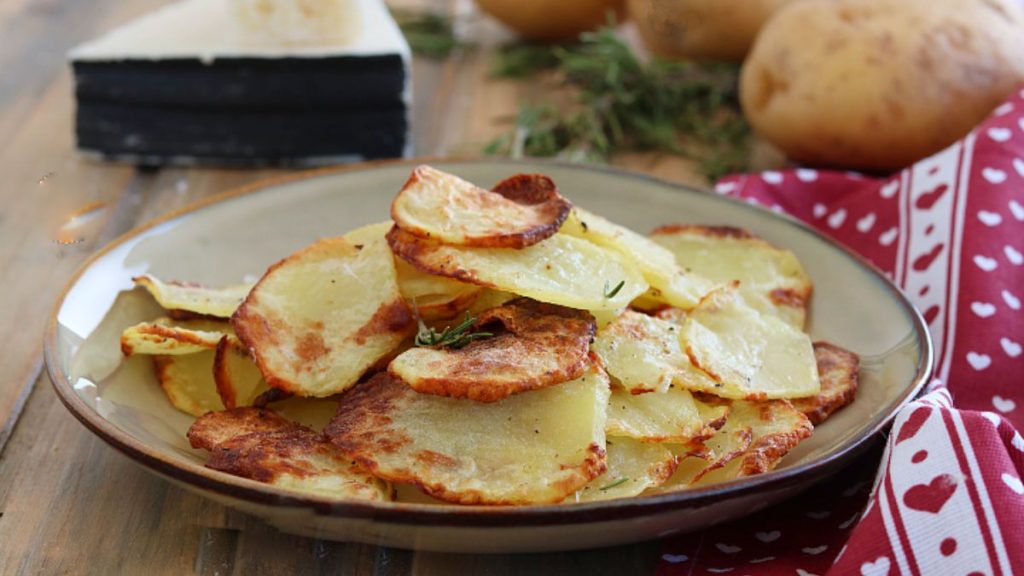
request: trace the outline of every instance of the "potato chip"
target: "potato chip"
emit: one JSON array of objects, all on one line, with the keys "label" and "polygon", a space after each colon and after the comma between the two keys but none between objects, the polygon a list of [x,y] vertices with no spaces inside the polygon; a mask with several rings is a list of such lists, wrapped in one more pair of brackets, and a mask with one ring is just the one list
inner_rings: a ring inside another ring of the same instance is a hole
[{"label": "potato chip", "polygon": [[699,448],[699,443],[714,434],[716,429],[724,423],[723,413],[709,407],[702,413],[692,395],[687,390],[672,388],[664,393],[631,394],[621,388],[613,388],[609,403],[606,432],[609,436],[626,437],[645,442],[659,442],[689,445],[693,449]]},{"label": "potato chip", "polygon": [[821,385],[820,393],[814,396],[792,399],[792,403],[795,408],[805,414],[816,427],[833,413],[853,401],[857,390],[859,369],[859,356],[838,346],[825,342],[814,342],[814,352]]},{"label": "potato chip", "polygon": [[271,266],[232,318],[232,323],[240,339],[248,346],[268,384],[302,396],[324,397],[344,390],[353,384],[373,365],[393,352],[416,329],[412,313],[399,293],[392,256],[383,238],[357,245],[343,238],[328,238],[319,241]]},{"label": "potato chip", "polygon": [[120,340],[122,353],[126,356],[137,354],[149,354],[174,355],[189,354],[214,349],[223,336],[230,334],[233,338],[234,332],[227,322],[197,320],[175,321],[169,318],[159,318],[151,322],[143,322],[123,330]]},{"label": "potato chip", "polygon": [[617,225],[604,218],[578,207],[574,207],[561,232],[616,251],[629,262],[637,265],[651,288],[649,296],[655,300],[686,309],[696,306],[702,297],[715,287],[714,283],[696,273],[687,272],[680,268],[673,253],[647,238],[627,228]]},{"label": "potato chip", "polygon": [[217,288],[210,288],[194,282],[163,281],[151,275],[145,274],[132,278],[136,285],[144,287],[160,305],[170,312],[186,317],[193,315],[223,318],[229,318],[245,298],[252,287],[252,284],[238,284]]},{"label": "potato chip", "polygon": [[421,164],[415,170],[393,201],[391,208],[391,216],[399,228],[417,237],[435,240],[450,245],[520,249],[537,243],[555,234],[568,215],[571,205],[558,191],[551,179],[545,176],[523,174],[507,179],[496,186],[494,191],[485,190],[455,176]]},{"label": "potato chip", "polygon": [[539,301],[585,310],[612,310],[624,308],[633,298],[647,290],[647,283],[636,269],[624,263],[613,253],[588,242],[562,234],[557,234],[537,244],[521,249],[461,247],[450,246],[416,237],[395,227],[388,234],[388,240],[394,253],[423,272],[443,276],[532,298]]},{"label": "potato chip", "polygon": [[733,286],[718,289],[707,296],[687,317],[682,334],[686,351],[694,365],[709,375],[719,386],[707,387],[695,381],[679,382],[682,386],[732,399],[752,399],[793,398],[819,394],[820,385],[812,347],[809,337],[801,331],[771,315],[763,315],[746,305]]},{"label": "potato chip", "polygon": [[213,361],[212,372],[216,388],[223,404],[226,409],[252,405],[257,397],[268,390],[265,380],[252,358],[236,338],[225,335],[218,343]]},{"label": "potato chip", "polygon": [[212,369],[216,350],[206,350],[201,352],[179,355],[153,355],[153,362],[158,381],[169,401],[177,409],[194,416],[200,416],[208,412],[224,410],[224,406],[215,383]]},{"label": "potato chip", "polygon": [[742,229],[720,226],[671,225],[658,228],[652,234],[653,240],[671,251],[681,265],[718,283],[727,283],[737,279],[740,283],[740,292],[752,307],[762,312],[772,312],[790,324],[802,329],[805,323],[806,313],[812,290],[812,283],[800,263],[792,252],[778,248]]},{"label": "potato chip", "polygon": [[661,485],[671,476],[676,466],[677,461],[673,453],[661,445],[640,442],[629,438],[609,437],[606,444],[608,469],[605,473],[593,480],[576,493],[575,498],[570,497],[566,502],[588,502],[636,496],[645,490]]},{"label": "potato chip", "polygon": [[[713,448],[716,462],[727,459],[724,464],[702,472],[693,482],[697,485],[706,485],[741,477],[765,473],[775,468],[788,452],[811,434],[813,427],[808,418],[794,408],[787,400],[776,400],[765,402],[751,402],[739,401],[734,403],[725,425],[719,433],[724,439]],[[728,457],[734,452],[736,445],[731,438],[742,437],[745,429],[750,431],[751,439],[749,447],[736,457]]]},{"label": "potato chip", "polygon": [[588,352],[595,329],[594,318],[586,312],[521,298],[481,313],[470,332],[483,331],[494,335],[477,340],[457,349],[446,347],[415,347],[404,352],[391,361],[387,371],[419,392],[491,403],[517,393],[562,383],[580,377],[590,362]]},{"label": "potato chip", "polygon": [[512,396],[491,404],[418,393],[388,374],[379,374],[346,393],[339,402],[338,413],[324,431],[333,443],[378,476],[394,482],[417,484],[425,493],[442,500],[466,504],[519,504],[560,502],[606,470],[604,429],[609,392],[607,377],[598,369],[591,369],[578,380]]},{"label": "potato chip", "polygon": [[675,452],[679,458],[679,462],[672,476],[654,491],[659,492],[671,491],[688,488],[698,482],[709,473],[722,468],[739,459],[750,447],[753,441],[753,432],[749,426],[722,428],[705,442],[706,447],[703,453],[698,455],[691,453],[687,446],[666,446]]},{"label": "potato chip", "polygon": [[211,452],[207,467],[272,485],[279,488],[335,498],[380,501],[393,500],[393,491],[387,483],[377,479],[346,457],[322,435],[309,428],[288,420],[266,409],[250,408],[239,408],[233,410],[209,413],[195,421],[188,431],[189,441],[194,448],[202,448]]}]

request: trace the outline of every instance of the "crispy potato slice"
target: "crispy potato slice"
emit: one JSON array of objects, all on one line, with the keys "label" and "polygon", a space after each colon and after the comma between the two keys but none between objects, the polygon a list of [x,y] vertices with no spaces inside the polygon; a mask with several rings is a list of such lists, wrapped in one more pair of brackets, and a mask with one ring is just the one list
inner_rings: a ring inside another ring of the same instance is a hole
[{"label": "crispy potato slice", "polygon": [[709,375],[720,386],[706,387],[694,381],[680,382],[682,386],[728,398],[748,400],[803,397],[819,394],[820,386],[812,346],[808,336],[796,328],[771,315],[763,315],[746,305],[733,285],[714,290],[687,317],[682,334],[686,351],[693,364]]},{"label": "crispy potato slice", "polygon": [[159,304],[171,313],[178,313],[184,316],[194,315],[221,318],[229,318],[245,298],[253,284],[238,284],[217,288],[209,288],[197,283],[174,281],[163,281],[151,275],[145,274],[132,278],[134,283],[145,288]]},{"label": "crispy potato slice", "polygon": [[[636,269],[620,260],[615,253],[585,241],[562,234],[557,234],[540,243],[522,249],[457,247],[419,238],[396,227],[388,233],[388,241],[394,253],[423,272],[454,278],[461,281],[510,292],[544,302],[585,310],[613,310],[623,308],[635,297],[647,290],[647,283]],[[621,281],[622,287],[610,298],[609,286],[615,288]]]},{"label": "crispy potato slice", "polygon": [[227,322],[196,320],[175,321],[169,318],[159,318],[151,322],[143,322],[125,329],[120,338],[122,352],[126,357],[134,354],[171,355],[189,354],[214,349],[225,334],[234,337],[234,332]]},{"label": "crispy potato slice", "polygon": [[171,403],[177,409],[194,416],[200,416],[208,412],[224,410],[224,406],[213,378],[213,366],[215,350],[206,350],[201,352],[181,355],[153,355],[153,362],[158,382]]},{"label": "crispy potato slice", "polygon": [[212,453],[206,467],[273,485],[280,488],[330,497],[378,501],[393,500],[393,491],[388,484],[374,477],[345,456],[322,435],[311,429],[286,419],[269,410],[256,408],[238,408],[233,410],[209,413],[196,420],[187,432],[190,443],[194,448],[202,448]]},{"label": "crispy potato slice", "polygon": [[[727,458],[725,464],[704,471],[693,481],[697,485],[706,485],[736,478],[764,473],[774,469],[788,452],[811,434],[813,427],[810,420],[784,399],[764,402],[734,402],[725,425],[720,433],[724,438],[712,448],[716,463]],[[744,430],[749,430],[751,438],[750,446],[737,456],[731,457],[737,445],[734,439],[744,436]]]},{"label": "crispy potato slice", "polygon": [[[476,301],[478,293],[482,290],[479,286],[456,281],[450,278],[423,273],[399,258],[393,257],[399,290],[408,305],[418,311],[421,318],[427,321],[450,319],[464,311]],[[359,246],[371,243],[386,241],[385,236],[394,224],[389,221],[359,227],[345,234],[344,238]]]},{"label": "crispy potato slice", "polygon": [[422,164],[414,169],[410,177],[393,201],[391,208],[391,216],[399,228],[417,237],[431,239],[450,245],[520,249],[537,243],[555,234],[568,215],[572,205],[558,191],[551,179],[545,176],[523,174],[512,177],[498,184],[493,191],[485,190],[455,176]]},{"label": "crispy potato slice", "polygon": [[827,342],[814,342],[814,352],[821,385],[820,393],[814,396],[792,399],[792,403],[795,408],[805,414],[816,427],[826,420],[830,415],[854,400],[858,384],[859,368],[859,357],[854,353]]},{"label": "crispy potato slice", "polygon": [[680,459],[679,463],[672,476],[661,486],[655,489],[656,492],[673,491],[690,487],[712,472],[722,468],[737,460],[751,447],[753,440],[753,432],[749,426],[722,428],[706,442],[706,450],[701,454],[693,454],[684,446],[668,446],[676,452]]},{"label": "crispy potato slice", "polygon": [[226,409],[253,405],[255,399],[269,389],[259,369],[248,352],[242,346],[239,340],[232,336],[224,335],[218,343],[215,352],[212,369],[214,382],[222,403]]},{"label": "crispy potato slice", "polygon": [[519,504],[560,502],[606,470],[604,429],[609,392],[608,378],[596,367],[577,380],[513,396],[496,403],[482,403],[418,393],[388,374],[379,374],[343,395],[336,415],[324,432],[345,453],[380,477],[399,483],[414,483],[431,496],[446,501],[467,504]]},{"label": "crispy potato slice", "polygon": [[788,323],[802,329],[805,323],[806,314],[812,290],[812,282],[793,252],[778,248],[742,229],[719,226],[672,225],[658,228],[652,234],[652,239],[672,252],[680,265],[721,284],[739,279],[741,293],[751,306],[760,311],[774,313]]},{"label": "crispy potato slice", "polygon": [[609,436],[626,437],[645,442],[684,444],[696,449],[701,441],[713,435],[724,422],[724,412],[727,408],[720,410],[708,407],[702,412],[690,392],[677,388],[671,388],[665,393],[632,394],[620,388],[614,388],[609,403],[606,432]]},{"label": "crispy potato slice", "polygon": [[419,392],[482,402],[494,402],[514,394],[562,383],[581,377],[589,363],[588,350],[595,331],[595,321],[589,313],[523,298],[519,298],[501,306],[482,312],[471,331],[486,331],[495,335],[474,341],[459,349],[418,347],[407,350],[391,361],[387,371]]},{"label": "crispy potato slice", "polygon": [[702,297],[714,288],[715,284],[699,274],[685,271],[678,264],[672,252],[638,233],[578,207],[574,207],[561,232],[616,251],[628,261],[638,266],[651,289],[647,296],[653,300],[686,309],[695,307]]},{"label": "crispy potato slice", "polygon": [[373,365],[394,351],[416,329],[413,315],[399,293],[392,256],[384,239],[368,241],[359,248],[346,238],[327,238],[310,245],[270,267],[232,318],[232,323],[239,337],[249,348],[268,384],[301,396],[323,397],[345,390],[353,384]]},{"label": "crispy potato slice", "polygon": [[609,437],[606,444],[608,469],[605,473],[593,480],[576,493],[575,502],[588,502],[636,496],[646,490],[661,485],[672,475],[677,463],[675,455],[662,445],[646,443],[624,437]]},{"label": "crispy potato slice", "polygon": [[631,310],[627,310],[598,330],[592,349],[601,359],[610,375],[623,387],[632,393],[656,392],[663,393],[669,389],[676,374],[688,368],[691,363],[682,348],[679,337],[681,328],[668,322]]}]

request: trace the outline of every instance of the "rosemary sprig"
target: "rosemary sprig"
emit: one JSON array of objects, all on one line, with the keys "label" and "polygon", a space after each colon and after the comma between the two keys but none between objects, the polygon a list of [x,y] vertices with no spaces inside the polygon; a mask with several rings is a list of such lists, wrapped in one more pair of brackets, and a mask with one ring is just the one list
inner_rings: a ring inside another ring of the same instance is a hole
[{"label": "rosemary sprig", "polygon": [[491,332],[470,332],[469,330],[476,320],[467,312],[464,320],[454,327],[446,326],[439,334],[435,329],[428,327],[418,318],[419,329],[415,339],[415,346],[440,348],[445,347],[456,349],[461,348],[475,340],[492,336]]},{"label": "rosemary sprig", "polygon": [[604,291],[603,291],[605,298],[609,299],[613,298],[618,294],[625,284],[624,280],[619,282],[615,287],[610,289],[610,283],[606,280],[604,284]]},{"label": "rosemary sprig", "polygon": [[627,477],[623,477],[611,483],[606,485],[599,488],[600,491],[605,491],[619,486],[627,482],[630,479]]},{"label": "rosemary sprig", "polygon": [[486,153],[550,157],[596,162],[605,162],[617,152],[628,150],[653,150],[689,156],[698,161],[703,172],[713,180],[724,173],[745,170],[749,153],[749,128],[739,109],[737,98],[738,67],[727,64],[702,64],[657,60],[642,64],[611,27],[581,35],[579,43],[550,46],[546,57],[540,54],[544,48],[538,45],[504,50],[491,73],[517,76],[541,69],[554,59],[555,69],[568,87],[576,93],[578,108],[573,113],[542,104],[523,104],[512,131],[493,140],[485,148]]},{"label": "rosemary sprig", "polygon": [[456,37],[451,19],[445,14],[433,12],[420,12],[400,10],[393,10],[393,14],[413,52],[418,55],[436,59],[443,59],[450,55],[454,50],[471,46]]},{"label": "rosemary sprig", "polygon": [[541,71],[555,68],[559,64],[559,60],[551,44],[525,42],[502,45],[496,52],[490,71],[491,76],[501,78],[524,78]]}]

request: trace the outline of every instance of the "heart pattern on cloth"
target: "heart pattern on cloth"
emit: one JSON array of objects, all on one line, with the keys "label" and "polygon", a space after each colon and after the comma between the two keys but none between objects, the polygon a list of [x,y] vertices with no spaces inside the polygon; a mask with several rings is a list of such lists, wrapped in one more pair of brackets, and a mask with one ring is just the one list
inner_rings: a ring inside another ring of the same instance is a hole
[{"label": "heart pattern on cloth", "polygon": [[992,363],[991,357],[986,354],[979,353],[971,351],[967,353],[966,358],[972,368],[977,371],[982,371],[988,368]]},{"label": "heart pattern on cloth", "polygon": [[661,556],[662,559],[672,564],[676,564],[685,562],[690,559],[687,555],[679,554],[680,555],[666,553]]},{"label": "heart pattern on cloth", "polygon": [[1021,303],[1019,298],[1008,290],[1003,289],[1001,293],[1003,299],[1007,306],[1014,310],[1019,310],[1021,307]]},{"label": "heart pattern on cloth", "polygon": [[997,395],[992,397],[992,405],[1000,412],[1005,414],[1013,411],[1016,407],[1016,403],[1011,399],[1004,398],[1001,396]]},{"label": "heart pattern on cloth", "polygon": [[756,539],[763,543],[770,543],[775,541],[779,539],[782,535],[780,531],[774,530],[776,531],[762,532],[758,532],[754,535]]},{"label": "heart pattern on cloth", "polygon": [[724,553],[729,554],[734,554],[742,551],[742,547],[727,544],[719,542],[715,545],[718,550]]},{"label": "heart pattern on cloth", "polygon": [[1002,337],[1000,340],[1000,345],[1004,352],[1011,358],[1015,358],[1021,355],[1022,351],[1022,345],[1006,337]]},{"label": "heart pattern on cloth", "polygon": [[840,228],[845,221],[847,215],[847,211],[842,208],[832,214],[828,219],[828,224],[830,228],[836,229]]},{"label": "heart pattern on cloth", "polygon": [[910,509],[937,514],[956,491],[957,483],[954,477],[948,474],[941,474],[932,479],[928,484],[917,484],[908,489],[903,496],[903,503]]},{"label": "heart pattern on cloth", "polygon": [[782,183],[784,178],[782,173],[775,171],[766,171],[761,174],[762,178],[765,182],[770,184],[777,185]]},{"label": "heart pattern on cloth", "polygon": [[941,184],[934,189],[921,195],[915,202],[915,207],[921,210],[930,210],[948,190],[949,186],[945,184]]},{"label": "heart pattern on cloth", "polygon": [[895,196],[898,191],[900,187],[900,180],[893,180],[880,188],[879,192],[882,197],[886,199],[890,199]]},{"label": "heart pattern on cloth", "polygon": [[870,231],[874,225],[877,219],[877,215],[873,212],[866,215],[857,221],[856,226],[857,230],[862,233],[866,233]]},{"label": "heart pattern on cloth", "polygon": [[795,172],[798,179],[803,182],[812,182],[818,180],[818,171],[811,169],[806,169],[802,168],[795,171]]},{"label": "heart pattern on cloth", "polygon": [[898,231],[896,227],[893,227],[883,233],[879,236],[879,243],[884,246],[888,246],[892,244],[896,239],[898,235]]},{"label": "heart pattern on cloth", "polygon": [[1007,114],[1013,111],[1014,107],[1012,102],[1005,102],[996,108],[992,113],[996,116],[1002,116]]},{"label": "heart pattern on cloth", "polygon": [[981,255],[974,255],[973,261],[980,269],[986,272],[990,272],[994,270],[998,267],[998,262],[994,259]]},{"label": "heart pattern on cloth", "polygon": [[985,180],[992,184],[1000,184],[1006,181],[1007,177],[1007,173],[998,169],[990,167],[987,167],[982,170],[982,175]]},{"label": "heart pattern on cloth", "polygon": [[728,194],[736,190],[737,185],[735,181],[726,181],[717,183],[714,188],[717,193],[722,194]]},{"label": "heart pattern on cloth", "polygon": [[1004,253],[1008,261],[1012,264],[1018,266],[1024,263],[1024,254],[1023,254],[1012,246],[1006,245],[1004,248]]},{"label": "heart pattern on cloth", "polygon": [[815,203],[812,209],[812,213],[815,218],[820,218],[826,215],[829,209],[823,204],[819,203]]},{"label": "heart pattern on cloth", "polygon": [[1012,163],[1015,170],[1021,177],[1024,177],[1024,159],[1020,158],[1015,158]]},{"label": "heart pattern on cloth", "polygon": [[915,271],[922,272],[926,271],[941,254],[945,247],[945,243],[940,243],[932,247],[928,252],[927,252],[918,256],[912,263],[912,267]]},{"label": "heart pattern on cloth", "polygon": [[1002,127],[993,127],[988,130],[986,135],[994,141],[1000,143],[1008,141],[1012,137],[1012,133],[1010,129]]},{"label": "heart pattern on cloth", "polygon": [[910,415],[901,427],[898,433],[895,443],[897,445],[915,436],[928,419],[931,414],[932,410],[925,407],[916,408]]},{"label": "heart pattern on cloth", "polygon": [[1007,473],[1003,473],[1001,478],[1004,483],[1012,490],[1019,495],[1024,495],[1024,484],[1020,478],[1011,475]]},{"label": "heart pattern on cloth", "polygon": [[807,554],[812,555],[818,555],[824,552],[828,549],[828,545],[823,545],[815,547],[806,547],[801,549],[801,551]]},{"label": "heart pattern on cloth", "polygon": [[1010,200],[1008,205],[1012,215],[1016,220],[1020,221],[1024,221],[1024,206],[1023,206],[1015,200]]},{"label": "heart pattern on cloth", "polygon": [[970,308],[974,314],[982,318],[987,318],[993,316],[996,312],[996,308],[993,304],[986,302],[976,302],[971,302]]},{"label": "heart pattern on cloth", "polygon": [[987,226],[994,227],[1002,223],[1002,217],[999,213],[982,210],[977,213],[978,220]]},{"label": "heart pattern on cloth", "polygon": [[860,568],[860,572],[862,576],[888,576],[891,566],[888,557],[883,556],[877,558],[873,561],[863,563]]}]

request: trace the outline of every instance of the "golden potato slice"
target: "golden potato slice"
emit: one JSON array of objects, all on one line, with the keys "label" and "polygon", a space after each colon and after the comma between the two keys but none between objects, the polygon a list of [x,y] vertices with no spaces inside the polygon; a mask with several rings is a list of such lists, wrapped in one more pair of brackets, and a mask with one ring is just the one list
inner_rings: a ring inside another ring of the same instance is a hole
[{"label": "golden potato slice", "polygon": [[760,474],[774,469],[785,455],[803,440],[811,435],[813,427],[809,419],[783,399],[765,402],[734,402],[725,425],[719,434],[724,434],[724,439],[713,448],[717,463],[734,453],[736,445],[733,439],[744,436],[744,430],[750,430],[751,441],[749,446],[737,456],[729,458],[724,464],[702,472],[693,482],[697,485],[705,485],[745,476]]},{"label": "golden potato slice", "polygon": [[517,393],[562,383],[581,377],[589,363],[588,350],[595,331],[595,320],[587,312],[539,302],[520,297],[504,305],[482,312],[469,332],[494,334],[458,348],[440,347],[415,347],[404,352],[391,361],[387,371],[419,392],[492,403]]},{"label": "golden potato slice", "polygon": [[241,345],[240,341],[232,336],[225,335],[217,344],[213,361],[212,372],[216,388],[223,405],[227,409],[253,405],[255,399],[268,390],[265,380],[249,353]]},{"label": "golden potato slice", "polygon": [[712,472],[722,468],[741,457],[751,447],[753,440],[753,432],[749,426],[722,428],[706,442],[706,449],[703,454],[697,455],[691,453],[686,446],[667,446],[678,454],[680,461],[672,476],[654,491],[661,492],[685,489],[693,485]]},{"label": "golden potato slice", "polygon": [[224,410],[225,407],[221,399],[213,377],[213,366],[215,350],[206,350],[201,352],[179,355],[153,355],[153,362],[158,382],[171,403],[177,409],[194,416],[200,416],[208,412]]},{"label": "golden potato slice", "polygon": [[706,387],[694,381],[679,383],[691,389],[708,392],[723,397],[737,399],[762,399],[803,397],[819,394],[820,386],[812,346],[808,336],[796,328],[771,315],[763,315],[745,304],[733,285],[715,290],[704,299],[687,317],[682,334],[686,351],[693,364],[709,375],[720,386]]},{"label": "golden potato slice", "polygon": [[130,327],[123,331],[120,339],[122,352],[126,357],[134,354],[173,355],[189,354],[216,348],[219,341],[226,335],[235,335],[228,322],[196,320],[174,321],[169,318],[159,318],[151,322],[143,322]]},{"label": "golden potato slice", "polygon": [[646,490],[661,485],[671,476],[678,461],[671,451],[661,445],[640,442],[629,438],[609,437],[606,444],[608,469],[605,473],[593,480],[576,493],[575,499],[571,498],[566,502],[588,502],[636,496]]},{"label": "golden potato slice", "polygon": [[212,452],[206,467],[273,485],[280,488],[336,498],[384,501],[393,500],[393,491],[387,483],[377,479],[346,457],[322,435],[311,429],[286,419],[269,410],[256,408],[238,408],[233,410],[209,413],[196,420],[187,432],[191,446]]},{"label": "golden potato slice", "polygon": [[557,234],[537,244],[521,249],[460,247],[450,246],[419,238],[396,227],[388,233],[388,241],[394,253],[420,270],[430,274],[445,276],[469,283],[514,293],[544,302],[585,310],[613,310],[623,308],[635,297],[648,289],[642,275],[631,265],[623,263],[614,253],[582,240],[562,234]]},{"label": "golden potato slice", "polygon": [[638,233],[578,207],[574,207],[561,232],[615,251],[639,268],[651,288],[648,296],[654,300],[685,309],[690,309],[697,305],[701,298],[715,287],[714,283],[698,274],[685,271],[679,266],[672,252]]},{"label": "golden potato slice", "polygon": [[558,191],[551,179],[545,176],[523,174],[506,179],[489,192],[453,175],[421,164],[415,168],[410,177],[393,201],[391,208],[391,216],[399,228],[417,237],[431,239],[449,245],[511,248],[518,249],[535,244],[555,234],[568,215],[571,205]]},{"label": "golden potato slice", "polygon": [[668,390],[676,374],[686,369],[691,363],[680,345],[681,328],[668,322],[631,310],[627,310],[598,330],[592,349],[601,359],[610,376],[619,384],[631,393],[657,392],[662,393]]},{"label": "golden potato slice", "polygon": [[[399,290],[406,303],[416,311],[422,319],[428,321],[450,319],[464,311],[475,302],[477,295],[482,289],[478,286],[459,282],[450,278],[423,273],[401,259],[393,257]],[[394,224],[390,221],[359,227],[345,234],[344,238],[358,246],[370,243],[385,241],[385,236]]]},{"label": "golden potato slice", "polygon": [[467,504],[519,504],[560,502],[606,470],[604,429],[609,392],[608,378],[598,369],[591,369],[578,380],[512,396],[496,403],[483,403],[419,393],[388,374],[379,374],[343,395],[336,415],[324,430],[333,443],[378,476],[394,482],[414,483],[431,496],[446,501]]},{"label": "golden potato slice", "polygon": [[205,316],[221,318],[229,318],[245,298],[252,287],[252,284],[238,284],[217,288],[209,288],[197,283],[174,281],[163,281],[151,275],[145,274],[132,278],[135,284],[143,287],[153,296],[155,300],[173,316]]},{"label": "golden potato slice", "polygon": [[859,370],[859,357],[854,353],[827,342],[815,342],[813,346],[821,387],[819,394],[804,398],[796,398],[791,401],[794,407],[806,415],[815,426],[826,420],[830,415],[853,401],[857,390]]},{"label": "golden potato slice", "polygon": [[681,265],[718,283],[726,283],[738,279],[740,292],[752,307],[762,312],[772,312],[793,326],[803,329],[813,284],[793,252],[778,248],[742,229],[720,226],[672,225],[658,228],[652,234],[652,239],[672,252]]},{"label": "golden potato slice", "polygon": [[609,436],[626,437],[646,442],[661,442],[692,445],[714,434],[713,424],[720,423],[721,416],[707,412],[701,414],[693,397],[688,391],[673,387],[664,393],[632,394],[620,388],[614,388],[609,403],[606,432]]},{"label": "golden potato slice", "polygon": [[399,293],[393,259],[383,238],[357,245],[343,238],[327,238],[310,245],[270,267],[232,318],[232,323],[239,337],[249,348],[268,384],[301,396],[323,397],[345,390],[353,384],[373,365],[393,352],[416,329],[413,315]]}]

